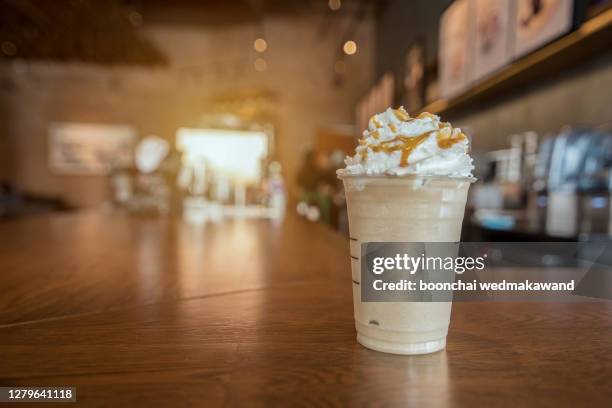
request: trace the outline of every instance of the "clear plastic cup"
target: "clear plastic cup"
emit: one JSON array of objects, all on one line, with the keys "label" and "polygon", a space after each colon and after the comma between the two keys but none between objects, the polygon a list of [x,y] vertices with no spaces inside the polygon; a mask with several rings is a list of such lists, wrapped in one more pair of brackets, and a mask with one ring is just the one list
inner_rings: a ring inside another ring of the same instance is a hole
[{"label": "clear plastic cup", "polygon": [[366,242],[459,242],[469,186],[476,179],[426,176],[367,176],[339,175],[343,181],[347,200],[351,249],[354,313],[358,342],[370,349],[395,354],[424,354],[444,349],[450,321],[452,302],[362,302],[360,285],[361,273],[361,243]]}]

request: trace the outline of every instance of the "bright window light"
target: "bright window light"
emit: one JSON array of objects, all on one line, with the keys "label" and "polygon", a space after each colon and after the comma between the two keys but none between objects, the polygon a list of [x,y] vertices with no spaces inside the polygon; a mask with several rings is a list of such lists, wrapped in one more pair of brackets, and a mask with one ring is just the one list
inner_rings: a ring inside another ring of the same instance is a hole
[{"label": "bright window light", "polygon": [[205,160],[207,167],[216,173],[220,173],[239,183],[258,182],[261,177],[261,161],[268,155],[268,137],[266,133],[260,132],[209,129],[180,128],[177,133],[177,149],[185,154],[186,160],[195,162]]}]

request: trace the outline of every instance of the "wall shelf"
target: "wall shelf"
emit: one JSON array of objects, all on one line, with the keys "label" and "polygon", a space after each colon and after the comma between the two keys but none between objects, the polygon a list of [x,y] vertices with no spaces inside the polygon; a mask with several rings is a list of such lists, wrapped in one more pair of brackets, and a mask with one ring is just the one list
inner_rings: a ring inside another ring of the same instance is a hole
[{"label": "wall shelf", "polygon": [[424,106],[421,111],[426,111],[438,114],[448,114],[475,107],[479,104],[489,101],[509,91],[517,89],[539,79],[543,80],[547,76],[575,66],[599,53],[603,53],[612,49],[612,9],[609,9],[583,23],[578,29],[503,68],[499,71],[475,84],[463,93],[450,99],[441,99]]}]

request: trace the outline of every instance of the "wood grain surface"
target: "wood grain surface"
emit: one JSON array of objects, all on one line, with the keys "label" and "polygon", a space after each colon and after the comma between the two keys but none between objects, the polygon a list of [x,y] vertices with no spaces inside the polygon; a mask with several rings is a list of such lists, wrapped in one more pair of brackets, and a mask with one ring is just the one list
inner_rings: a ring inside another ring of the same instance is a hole
[{"label": "wood grain surface", "polygon": [[76,386],[78,405],[97,406],[442,406],[608,406],[612,398],[612,303],[455,303],[446,351],[423,356],[394,356],[367,350],[356,343],[352,312],[348,241],[325,227],[291,216],[281,223],[257,220],[237,220],[197,227],[176,220],[84,213],[7,222],[0,225],[0,385]]}]

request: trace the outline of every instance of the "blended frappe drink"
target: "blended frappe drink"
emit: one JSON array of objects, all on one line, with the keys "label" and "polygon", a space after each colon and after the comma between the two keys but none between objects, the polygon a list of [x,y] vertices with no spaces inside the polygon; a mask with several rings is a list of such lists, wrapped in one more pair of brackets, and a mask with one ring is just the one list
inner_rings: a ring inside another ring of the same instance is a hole
[{"label": "blended frappe drink", "polygon": [[472,160],[468,155],[469,141],[461,131],[439,120],[437,116],[425,113],[413,119],[402,109],[390,109],[372,117],[354,156],[346,159],[347,167],[337,173],[343,181],[347,200],[351,249],[354,310],[358,342],[367,347],[379,351],[401,354],[422,354],[440,350],[445,347],[451,311],[451,302],[361,302],[361,244],[368,242],[458,242],[460,236],[468,189],[471,182]]}]

